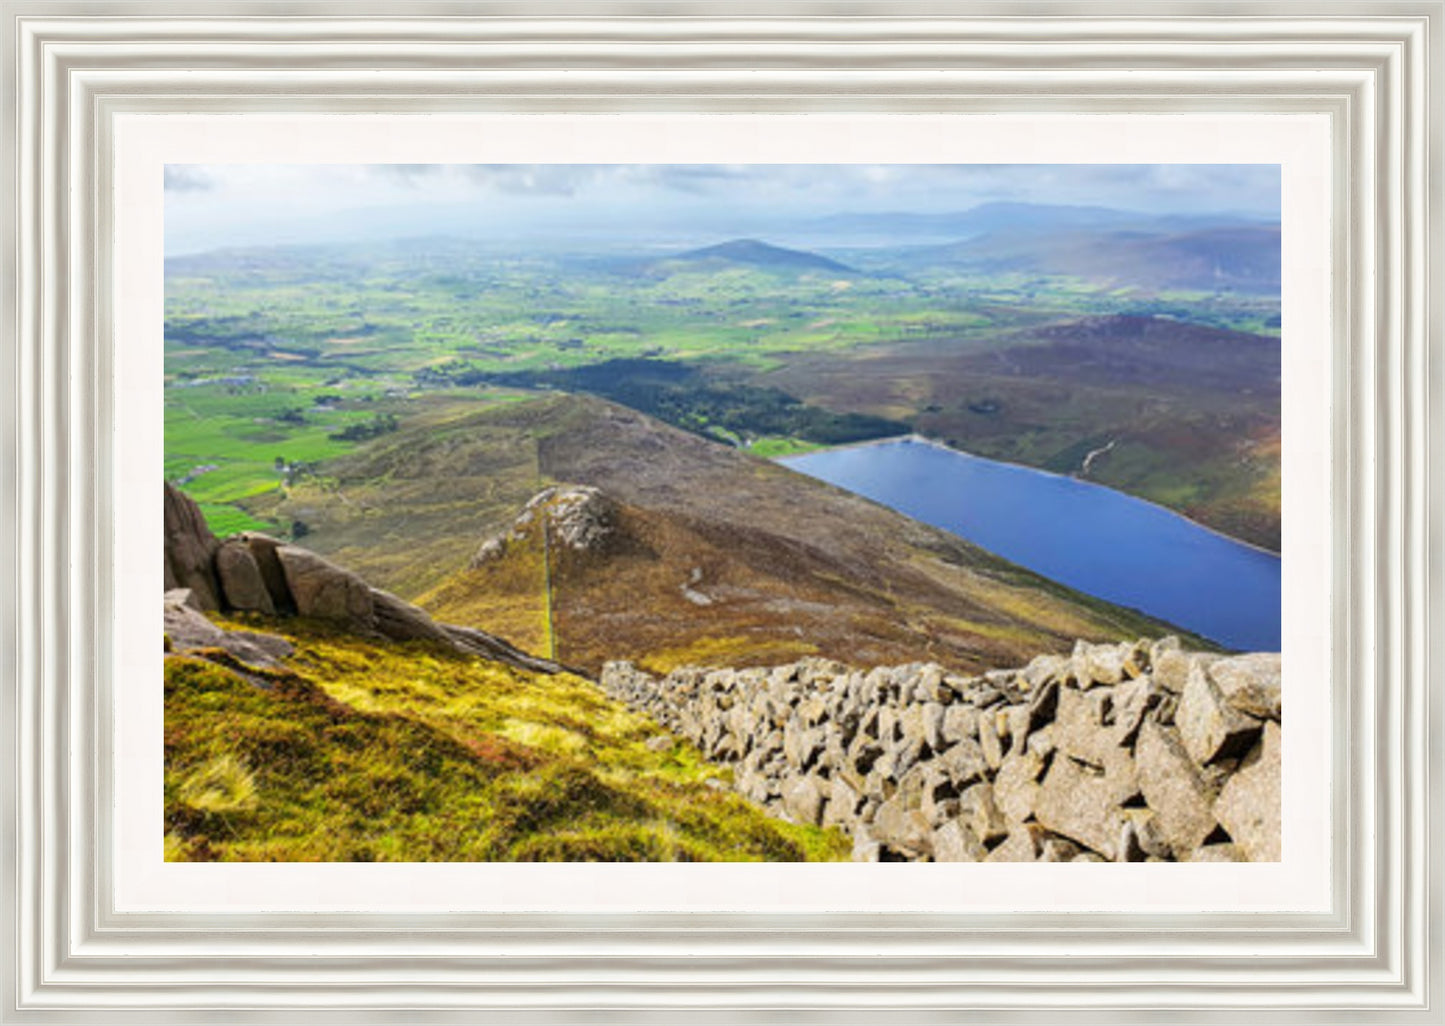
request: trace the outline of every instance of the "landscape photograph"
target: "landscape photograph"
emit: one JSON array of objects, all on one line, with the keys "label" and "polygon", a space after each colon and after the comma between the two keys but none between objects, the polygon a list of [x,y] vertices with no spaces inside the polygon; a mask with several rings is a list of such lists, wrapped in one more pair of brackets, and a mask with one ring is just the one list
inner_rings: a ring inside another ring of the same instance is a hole
[{"label": "landscape photograph", "polygon": [[164,175],[164,852],[167,861],[1278,862],[1281,858],[1281,173],[1265,164],[169,164]]}]

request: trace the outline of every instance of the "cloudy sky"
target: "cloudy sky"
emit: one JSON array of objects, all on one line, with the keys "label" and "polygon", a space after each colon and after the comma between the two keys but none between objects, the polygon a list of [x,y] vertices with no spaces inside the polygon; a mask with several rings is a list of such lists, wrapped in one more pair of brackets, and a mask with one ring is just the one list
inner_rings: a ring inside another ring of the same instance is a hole
[{"label": "cloudy sky", "polygon": [[590,242],[601,238],[701,242],[718,234],[757,234],[827,214],[866,212],[950,213],[993,201],[1105,206],[1150,213],[1228,213],[1278,218],[1281,180],[1276,165],[505,165],[169,165],[165,172],[167,252],[173,254],[239,245],[335,241],[438,234],[465,235],[505,242],[537,238],[559,243],[570,234]]}]

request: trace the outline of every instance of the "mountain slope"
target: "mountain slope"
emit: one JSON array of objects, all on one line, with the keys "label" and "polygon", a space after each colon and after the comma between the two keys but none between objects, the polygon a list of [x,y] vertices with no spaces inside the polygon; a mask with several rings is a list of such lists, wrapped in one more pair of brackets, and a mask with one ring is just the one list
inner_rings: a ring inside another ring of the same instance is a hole
[{"label": "mountain slope", "polygon": [[[558,482],[597,488],[618,509],[615,547],[554,555],[550,565],[557,658],[587,670],[610,658],[630,658],[658,668],[705,659],[778,659],[815,652],[855,663],[933,659],[961,670],[1005,663],[1071,647],[1075,638],[1113,639],[1165,631],[1165,625],[1062,588],[940,531],[780,466],[590,397],[558,396],[463,417],[443,431],[405,429],[326,467],[334,488],[297,488],[282,514],[304,516],[312,528],[306,542],[412,598],[421,595],[436,615],[482,629],[526,631],[534,644],[545,607],[537,538],[493,564],[464,569],[484,540],[511,527],[517,512],[542,485]],[[501,478],[517,489],[507,503],[498,480],[474,477],[474,471],[502,463],[512,468]],[[706,596],[705,606],[688,597],[687,590]]]}]

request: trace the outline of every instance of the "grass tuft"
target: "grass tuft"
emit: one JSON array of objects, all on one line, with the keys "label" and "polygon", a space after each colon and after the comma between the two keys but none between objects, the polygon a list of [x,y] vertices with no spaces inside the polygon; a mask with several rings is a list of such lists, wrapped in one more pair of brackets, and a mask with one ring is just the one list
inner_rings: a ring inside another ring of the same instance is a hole
[{"label": "grass tuft", "polygon": [[179,781],[176,794],[179,802],[186,807],[204,814],[220,814],[242,812],[256,807],[256,787],[254,777],[241,761],[230,753],[225,753],[203,764]]}]

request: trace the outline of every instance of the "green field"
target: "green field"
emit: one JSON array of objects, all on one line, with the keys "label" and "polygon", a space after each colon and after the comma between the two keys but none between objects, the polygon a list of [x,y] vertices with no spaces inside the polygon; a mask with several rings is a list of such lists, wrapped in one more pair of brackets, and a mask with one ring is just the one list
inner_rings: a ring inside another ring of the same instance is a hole
[{"label": "green field", "polygon": [[[750,266],[669,267],[668,274],[598,257],[517,256],[452,239],[342,247],[282,247],[218,252],[168,261],[166,280],[166,476],[199,501],[218,534],[253,527],[286,533],[297,528],[259,515],[304,476],[325,475],[325,463],[440,407],[477,409],[539,389],[590,390],[696,432],[768,457],[937,426],[941,437],[1051,467],[1075,447],[1115,431],[1116,395],[1054,405],[1064,420],[1035,403],[1010,447],[970,434],[968,417],[940,420],[937,392],[962,393],[972,378],[930,377],[930,387],[909,385],[878,359],[918,353],[983,354],[1008,349],[1017,334],[1071,318],[1116,314],[1169,318],[1184,323],[1278,335],[1278,298],[1229,293],[1147,292],[1070,277],[1003,272],[983,274],[874,257],[863,273],[789,272]],[[1168,447],[1135,453],[1132,472],[1117,485],[1208,519],[1219,488],[1242,496],[1258,489],[1254,480],[1215,485],[1202,503],[1179,485],[1194,464]],[[816,369],[850,378],[849,387],[814,385]]]}]

